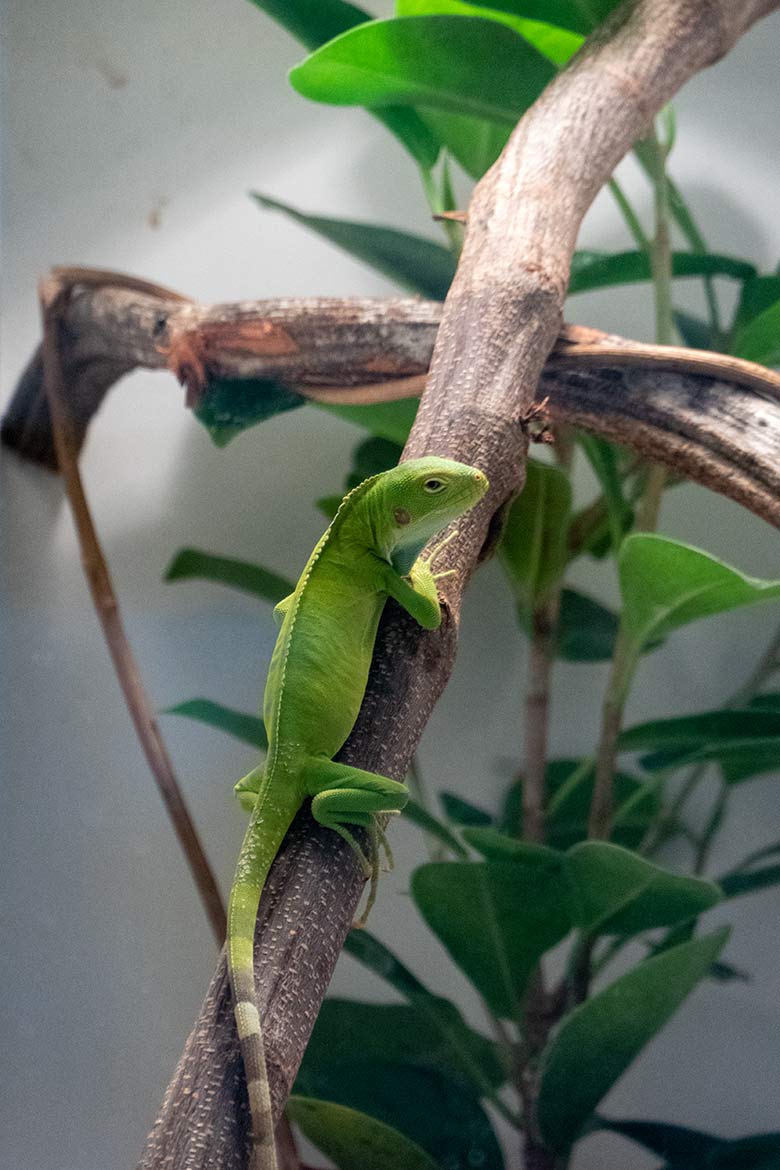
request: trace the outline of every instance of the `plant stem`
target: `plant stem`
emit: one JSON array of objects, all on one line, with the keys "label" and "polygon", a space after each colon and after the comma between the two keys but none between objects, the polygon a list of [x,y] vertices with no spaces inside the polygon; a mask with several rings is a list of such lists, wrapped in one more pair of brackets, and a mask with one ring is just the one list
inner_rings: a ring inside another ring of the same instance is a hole
[{"label": "plant stem", "polygon": [[79,472],[72,418],[67,405],[60,354],[60,318],[64,306],[63,291],[53,280],[41,283],[40,298],[43,321],[43,381],[50,411],[55,448],[79,543],[83,568],[114,668],[138,737],[194,879],[218,945],[225,941],[226,917],[219,889],[186,804],[156,720],[154,709],[146,691],[122,622],[119,606],[106,560],[99,541]]},{"label": "plant stem", "polygon": [[560,599],[560,588],[553,596],[534,609],[531,619],[532,623],[528,685],[526,696],[525,776],[522,788],[522,834],[528,841],[543,842],[545,835],[546,765],[547,761],[550,705],[550,687],[556,642]]},{"label": "plant stem", "polygon": [[632,236],[639,249],[643,251],[650,251],[650,241],[645,233],[638,216],[633,206],[626,195],[622,187],[614,177],[609,180],[607,185],[621,212]]}]

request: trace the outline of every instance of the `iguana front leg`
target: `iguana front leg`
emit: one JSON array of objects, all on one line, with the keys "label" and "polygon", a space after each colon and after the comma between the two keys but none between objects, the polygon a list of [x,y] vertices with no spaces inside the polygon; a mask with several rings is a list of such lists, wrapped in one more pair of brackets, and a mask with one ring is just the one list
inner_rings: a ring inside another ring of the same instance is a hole
[{"label": "iguana front leg", "polygon": [[436,629],[441,623],[441,610],[436,581],[454,571],[450,570],[438,573],[433,572],[432,565],[439,553],[458,533],[453,531],[435,546],[426,557],[419,556],[413,564],[407,577],[403,577],[390,565],[383,563],[382,584],[385,591],[391,596],[425,629]]}]

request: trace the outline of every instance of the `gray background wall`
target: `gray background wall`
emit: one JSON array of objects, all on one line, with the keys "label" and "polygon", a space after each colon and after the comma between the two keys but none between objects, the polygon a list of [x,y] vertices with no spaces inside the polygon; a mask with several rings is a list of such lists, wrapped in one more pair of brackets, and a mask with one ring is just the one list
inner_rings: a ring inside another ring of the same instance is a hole
[{"label": "gray background wall", "polygon": [[[133,1164],[212,971],[215,955],[205,920],[130,727],[84,587],[71,525],[56,479],[3,454],[5,676],[3,702],[2,993],[3,1087],[0,1097],[0,1166],[9,1170],[120,1170]],[[35,279],[53,263],[75,262],[128,270],[209,301],[291,294],[386,295],[389,284],[284,220],[258,211],[245,194],[251,187],[323,212],[431,231],[411,163],[364,113],[309,105],[285,86],[285,69],[303,56],[297,45],[243,0],[109,3],[10,0],[3,51],[3,395],[6,399],[38,336]],[[252,710],[274,636],[269,612],[246,598],[199,584],[165,586],[160,575],[177,547],[192,543],[296,574],[323,526],[310,501],[338,489],[358,431],[312,410],[285,415],[218,452],[182,408],[182,392],[164,375],[137,375],[113,392],[90,434],[82,469],[146,683],[160,708],[198,693]],[[769,893],[710,916],[737,922],[728,957],[753,971],[752,985],[703,986],[621,1083],[608,1103],[612,1114],[663,1118],[732,1134],[779,1127],[777,898]],[[780,18],[759,25],[725,61],[696,79],[678,99],[679,145],[673,164],[713,245],[774,267],[780,254],[777,76]],[[494,565],[481,572],[465,607],[461,656],[451,685],[426,734],[420,757],[429,782],[491,803],[505,784],[500,761],[522,752],[519,712],[526,646],[513,636],[510,598]],[[769,609],[691,628],[644,664],[632,712],[663,715],[717,703],[742,679],[779,618]],[[165,719],[164,728],[190,804],[222,883],[227,886],[243,825],[230,785],[254,763],[252,750],[185,721]],[[780,576],[775,533],[728,503],[686,486],[663,517],[671,535],[697,543],[760,576]],[[477,1022],[480,1008],[435,941],[408,911],[407,876],[422,849],[413,829],[394,827],[398,866],[385,883],[371,924],[430,985],[461,999]],[[563,666],[556,674],[554,748],[560,754],[590,748],[603,673]],[[714,872],[777,835],[775,777],[746,784],[735,796],[732,823],[713,863]],[[641,338],[652,328],[646,288],[573,301],[568,317]],[[593,1139],[579,1153],[576,1170],[650,1165],[615,1140]],[[587,220],[582,242],[599,247],[630,246],[609,201],[601,199]],[[385,988],[344,958],[334,978],[334,992],[386,999]],[[608,599],[616,595],[609,567],[579,571],[580,584]],[[629,165],[624,178],[646,211],[649,193]]]}]

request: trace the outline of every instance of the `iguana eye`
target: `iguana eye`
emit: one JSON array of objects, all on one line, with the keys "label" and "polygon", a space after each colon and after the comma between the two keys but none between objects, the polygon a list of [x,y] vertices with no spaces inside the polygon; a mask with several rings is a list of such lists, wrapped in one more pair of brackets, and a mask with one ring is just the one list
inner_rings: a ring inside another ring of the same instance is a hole
[{"label": "iguana eye", "polygon": [[424,482],[423,486],[425,491],[432,494],[438,493],[446,487],[446,483],[440,479],[430,478]]}]

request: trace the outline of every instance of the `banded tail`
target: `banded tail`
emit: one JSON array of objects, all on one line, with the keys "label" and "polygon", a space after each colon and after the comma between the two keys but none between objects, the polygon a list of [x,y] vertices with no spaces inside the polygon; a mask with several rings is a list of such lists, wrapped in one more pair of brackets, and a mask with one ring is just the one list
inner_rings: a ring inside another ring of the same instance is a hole
[{"label": "banded tail", "polygon": [[[255,984],[253,954],[255,928],[260,899],[270,867],[300,803],[299,797],[285,808],[275,802],[273,807],[269,807],[269,787],[266,781],[262,787],[240,851],[229,901],[226,949],[237,1030],[246,1077],[252,1137],[249,1170],[277,1170],[277,1164],[270,1094]],[[288,790],[292,796],[296,788],[292,784]]]}]

